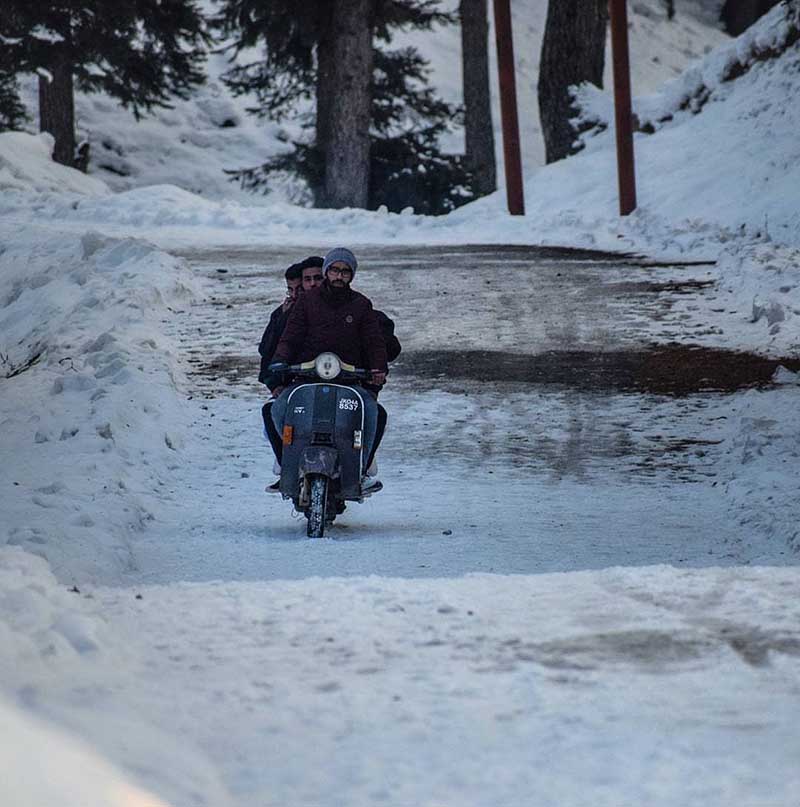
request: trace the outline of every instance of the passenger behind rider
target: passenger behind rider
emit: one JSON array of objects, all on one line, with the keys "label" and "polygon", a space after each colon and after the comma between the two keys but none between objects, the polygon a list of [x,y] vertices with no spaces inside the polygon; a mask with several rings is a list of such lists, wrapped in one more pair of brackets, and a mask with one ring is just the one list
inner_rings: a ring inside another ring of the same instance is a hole
[{"label": "passenger behind rider", "polygon": [[[284,274],[287,289],[285,299],[272,311],[258,348],[261,357],[258,381],[267,385],[270,374],[268,369],[292,308],[302,291],[314,288],[322,282],[323,277],[322,272],[323,258],[319,256],[310,256],[305,259],[288,267]],[[275,453],[277,462],[280,462],[282,446],[280,437],[275,430],[271,416],[272,399],[262,406],[262,417],[266,435]]]},{"label": "passenger behind rider", "polygon": [[324,259],[318,256],[311,256],[300,263],[303,267],[301,277],[303,291],[308,291],[321,285],[324,278],[322,271]]},{"label": "passenger behind rider", "polygon": [[[344,362],[358,366],[366,366],[371,373],[367,386],[373,393],[364,396],[365,408],[365,444],[371,447],[370,458],[377,447],[377,424],[378,410],[375,392],[385,384],[388,369],[386,345],[379,321],[370,301],[363,295],[350,288],[357,266],[357,260],[349,249],[339,247],[329,251],[324,258],[322,270],[324,277],[322,284],[303,293],[292,307],[286,326],[276,348],[267,383],[276,398],[272,408],[272,419],[277,433],[281,435],[289,391],[283,387],[286,367],[290,364],[312,360],[323,351],[335,352]],[[370,486],[376,485],[378,481],[374,478]]]}]

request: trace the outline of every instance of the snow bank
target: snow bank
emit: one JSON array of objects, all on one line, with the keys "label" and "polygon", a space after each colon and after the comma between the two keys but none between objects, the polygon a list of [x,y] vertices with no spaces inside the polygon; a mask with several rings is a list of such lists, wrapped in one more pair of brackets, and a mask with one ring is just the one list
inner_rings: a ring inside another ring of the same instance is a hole
[{"label": "snow bank", "polygon": [[773,378],[783,388],[767,391],[752,390],[735,399],[731,427],[733,435],[723,461],[725,492],[739,515],[740,521],[772,537],[796,551],[800,550],[800,525],[797,520],[797,504],[800,499],[800,483],[796,471],[800,450],[800,433],[797,428],[797,404],[800,375],[780,367]]},{"label": "snow bank", "polygon": [[[157,729],[133,707],[121,708],[108,693],[113,678],[138,662],[118,628],[112,627],[92,594],[76,588],[68,590],[56,580],[46,561],[16,547],[0,547],[0,683],[0,746],[4,750],[0,764],[0,804],[16,807],[49,807],[55,805],[95,807],[167,807],[165,802],[129,783],[133,777],[177,804],[192,804],[201,807],[223,807],[231,802],[207,758],[184,737],[178,738]],[[125,778],[109,761],[128,771]],[[103,749],[102,759],[91,747]],[[133,592],[127,598],[136,603]]]},{"label": "snow bank", "polygon": [[4,686],[18,693],[23,689],[30,692],[54,670],[69,674],[76,673],[86,661],[96,661],[107,638],[105,625],[86,607],[87,602],[75,592],[69,592],[57,583],[46,561],[16,547],[0,547],[0,642],[4,650],[0,658],[0,677]]},{"label": "snow bank", "polygon": [[0,764],[0,803],[15,807],[44,807],[48,805],[58,805],[88,807],[168,807],[165,802],[129,784],[122,775],[81,741],[36,719],[0,700],[0,737],[3,737],[3,758]]},{"label": "snow bank", "polygon": [[[174,496],[171,474],[182,460],[185,425],[178,388],[182,378],[172,342],[164,333],[162,321],[175,307],[187,305],[194,295],[194,281],[183,262],[138,239],[113,240],[91,231],[77,237],[38,223],[17,229],[0,221],[0,399],[2,520],[0,524],[0,676],[1,695],[77,733],[150,787],[182,804],[222,805],[230,802],[204,757],[188,744],[165,736],[137,717],[135,709],[119,710],[103,696],[110,671],[130,663],[126,646],[106,623],[85,586],[93,581],[120,582],[135,566],[134,539],[150,522],[171,518]],[[77,744],[0,701],[0,744],[6,751],[0,776],[0,803],[21,807],[66,804],[154,807],[165,803],[131,786],[106,763]],[[171,760],[168,769],[158,767],[163,756]],[[80,695],[70,691],[80,681]]]},{"label": "snow bank", "polygon": [[753,331],[753,341],[761,341],[761,352],[769,352],[775,355],[800,354],[800,249],[783,248],[767,243],[750,245],[742,248],[730,248],[723,250],[717,265],[719,296],[727,308],[734,308],[742,313],[738,331]]},{"label": "snow bank", "polygon": [[20,132],[0,132],[0,191],[63,191],[92,196],[103,196],[110,192],[108,186],[100,179],[86,175],[79,171],[56,163],[51,160],[54,144],[54,138],[46,132],[36,136]]},{"label": "snow bank", "polygon": [[[0,552],[0,643],[4,650],[0,657],[0,676],[5,692],[29,701],[36,701],[41,687],[46,687],[54,677],[83,678],[91,667],[103,661],[104,647],[109,639],[108,628],[93,611],[88,600],[58,584],[45,561],[17,548],[1,547]],[[0,744],[4,750],[0,765],[0,803],[17,807],[41,807],[52,804],[130,807],[155,807],[163,803],[128,785],[124,779],[80,741],[68,736],[0,698]]]},{"label": "snow bank", "polygon": [[89,579],[120,573],[131,565],[130,537],[159,515],[159,503],[168,500],[169,469],[179,463],[182,425],[176,389],[177,363],[172,343],[163,335],[160,323],[170,306],[186,304],[192,294],[192,279],[182,262],[137,239],[113,240],[88,231],[81,237],[50,233],[35,225],[13,232],[0,228],[4,248],[0,258],[0,414],[5,462],[0,463],[0,486],[6,493],[0,543],[18,545],[48,559],[62,580]]}]

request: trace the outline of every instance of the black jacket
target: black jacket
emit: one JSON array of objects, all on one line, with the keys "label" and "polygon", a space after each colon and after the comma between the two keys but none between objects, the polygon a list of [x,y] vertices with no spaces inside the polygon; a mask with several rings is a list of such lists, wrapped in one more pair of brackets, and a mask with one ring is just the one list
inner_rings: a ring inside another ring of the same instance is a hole
[{"label": "black jacket", "polygon": [[394,333],[395,327],[394,322],[382,311],[375,309],[374,311],[377,318],[385,342],[388,362],[392,362],[401,353],[401,346],[397,338]]},{"label": "black jacket", "polygon": [[[272,361],[275,350],[288,320],[290,311],[284,311],[281,304],[273,311],[259,345],[259,351],[261,358],[259,381],[271,387],[276,383],[275,379],[270,380],[269,365]],[[383,312],[378,309],[374,310],[385,343],[388,362],[394,361],[400,353],[402,348],[394,332],[395,328],[394,321]],[[369,361],[367,357],[363,356],[360,366],[368,367]],[[374,391],[380,389],[368,385]]]},{"label": "black jacket", "polygon": [[285,312],[281,303],[272,313],[267,326],[265,330],[258,348],[261,359],[259,378],[259,382],[266,384],[269,377],[268,367],[271,362],[276,348],[287,322],[291,308]]}]

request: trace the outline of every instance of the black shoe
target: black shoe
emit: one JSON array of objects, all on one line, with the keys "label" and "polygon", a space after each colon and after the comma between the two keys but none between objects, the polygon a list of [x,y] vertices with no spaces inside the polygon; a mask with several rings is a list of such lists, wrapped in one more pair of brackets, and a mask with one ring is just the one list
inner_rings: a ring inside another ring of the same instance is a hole
[{"label": "black shoe", "polygon": [[269,485],[265,487],[265,492],[270,493],[280,493],[280,478]]}]

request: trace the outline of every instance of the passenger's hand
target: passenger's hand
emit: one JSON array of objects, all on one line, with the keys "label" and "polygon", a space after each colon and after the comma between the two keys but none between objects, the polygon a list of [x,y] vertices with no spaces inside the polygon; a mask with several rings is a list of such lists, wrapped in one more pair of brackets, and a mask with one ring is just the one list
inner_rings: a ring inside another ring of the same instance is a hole
[{"label": "passenger's hand", "polygon": [[371,376],[370,383],[379,386],[383,386],[386,382],[386,372],[379,370],[375,369],[371,369]]}]

